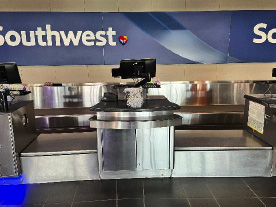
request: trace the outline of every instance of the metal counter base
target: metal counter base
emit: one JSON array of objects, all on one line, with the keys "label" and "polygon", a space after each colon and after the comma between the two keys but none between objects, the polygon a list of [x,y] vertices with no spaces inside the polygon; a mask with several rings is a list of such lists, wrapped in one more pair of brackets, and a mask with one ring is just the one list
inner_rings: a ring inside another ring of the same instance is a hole
[{"label": "metal counter base", "polygon": [[272,169],[272,156],[273,152],[272,147],[246,131],[240,130],[182,130],[180,131],[176,131],[175,138],[175,166],[173,170],[172,177],[270,177]]},{"label": "metal counter base", "polygon": [[161,127],[163,128],[140,129],[126,129],[122,130],[104,129],[97,129],[98,143],[98,155],[100,179],[113,179],[136,178],[170,177],[171,177],[173,166],[174,127]]},{"label": "metal counter base", "polygon": [[[273,152],[272,147],[268,145],[259,139],[242,130],[176,130],[174,144],[174,169],[162,170],[154,170],[128,171],[120,170],[116,172],[110,172],[106,171],[101,175],[101,179],[145,178],[152,177],[252,177],[270,177],[272,169],[272,156]],[[39,183],[69,181],[84,180],[100,180],[97,153],[97,137],[96,132],[88,132],[84,133],[48,134],[41,134],[21,155],[24,183]]]},{"label": "metal counter base", "polygon": [[26,149],[21,154],[21,158],[23,174],[23,183],[37,183],[60,182],[66,181],[89,180],[99,180],[97,153],[97,143],[96,132],[86,132],[84,133],[75,133],[53,134],[42,134]]}]

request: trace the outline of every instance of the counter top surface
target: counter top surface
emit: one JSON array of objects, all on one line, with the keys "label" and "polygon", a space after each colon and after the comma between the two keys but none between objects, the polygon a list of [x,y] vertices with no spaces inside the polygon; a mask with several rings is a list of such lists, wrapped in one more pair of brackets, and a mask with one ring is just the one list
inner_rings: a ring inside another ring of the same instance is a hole
[{"label": "counter top surface", "polygon": [[270,95],[271,94],[265,94],[267,95],[261,94],[249,94],[251,95],[246,95],[244,96],[245,98],[258,103],[263,104],[276,104],[276,94],[272,94],[272,98]]},{"label": "counter top surface", "polygon": [[154,99],[152,100],[146,100],[141,108],[131,108],[127,106],[126,101],[108,102],[104,102],[102,101],[90,108],[90,111],[94,111],[113,112],[144,112],[163,111],[167,111],[176,110],[180,109],[180,106],[167,100],[168,99]]}]

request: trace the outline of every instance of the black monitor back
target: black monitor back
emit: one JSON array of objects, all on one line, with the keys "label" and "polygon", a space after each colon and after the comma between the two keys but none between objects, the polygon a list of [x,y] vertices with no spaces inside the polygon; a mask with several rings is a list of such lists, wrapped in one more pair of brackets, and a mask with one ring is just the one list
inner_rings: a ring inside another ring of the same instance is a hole
[{"label": "black monitor back", "polygon": [[22,83],[19,73],[18,68],[16,63],[0,63],[0,84],[11,84]]},{"label": "black monitor back", "polygon": [[150,73],[151,78],[156,76],[156,59],[152,58],[148,58],[146,59],[131,59],[121,60],[120,63],[120,68],[118,69],[113,69],[112,72],[112,76],[115,77],[119,76],[123,79],[130,78],[143,78],[143,77],[138,75],[136,70],[138,66],[139,67],[141,75],[143,74]]}]

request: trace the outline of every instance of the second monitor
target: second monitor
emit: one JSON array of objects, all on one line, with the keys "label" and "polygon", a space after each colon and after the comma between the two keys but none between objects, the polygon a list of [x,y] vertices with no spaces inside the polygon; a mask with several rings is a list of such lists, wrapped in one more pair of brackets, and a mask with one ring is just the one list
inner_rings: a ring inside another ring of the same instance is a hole
[{"label": "second monitor", "polygon": [[156,76],[156,59],[152,58],[148,58],[146,59],[131,59],[121,60],[120,63],[120,68],[116,69],[112,69],[112,76],[115,77],[121,77],[122,79],[126,79],[130,78],[134,79],[137,78],[141,78],[146,79],[147,82],[151,81],[151,78]]}]

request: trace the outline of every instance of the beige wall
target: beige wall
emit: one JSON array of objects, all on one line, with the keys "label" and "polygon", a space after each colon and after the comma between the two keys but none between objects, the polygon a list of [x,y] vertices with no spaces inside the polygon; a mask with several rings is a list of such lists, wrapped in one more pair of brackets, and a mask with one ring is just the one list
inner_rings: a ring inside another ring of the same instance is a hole
[{"label": "beige wall", "polygon": [[[197,64],[175,65],[157,65],[157,77],[162,81],[199,81],[206,80],[204,81],[229,80],[269,80],[273,78],[271,76],[273,67],[276,67],[276,63],[237,63],[233,64]],[[23,83],[33,83],[31,84],[48,82],[61,83],[77,83],[100,82],[123,82],[124,80],[112,78],[111,75],[111,69],[119,66],[102,65],[98,66],[23,66],[19,67],[21,77]]]},{"label": "beige wall", "polygon": [[[15,11],[41,11],[64,12],[121,12],[154,11],[208,11],[231,10],[276,10],[276,0],[0,0],[0,11],[4,12]],[[262,80],[271,79],[271,71],[273,67],[276,67],[276,63],[246,63],[242,64],[213,64],[207,65],[203,64],[171,65],[157,65],[157,75],[161,81],[210,80]],[[107,82],[121,81],[123,80],[111,78],[111,68],[116,66],[93,66],[32,66],[20,67],[20,73],[24,83],[33,83],[56,82],[62,83]]]},{"label": "beige wall", "polygon": [[39,11],[78,12],[122,12],[129,11],[127,12],[136,11],[205,11],[228,10],[276,10],[276,0],[0,0],[0,11]]}]

